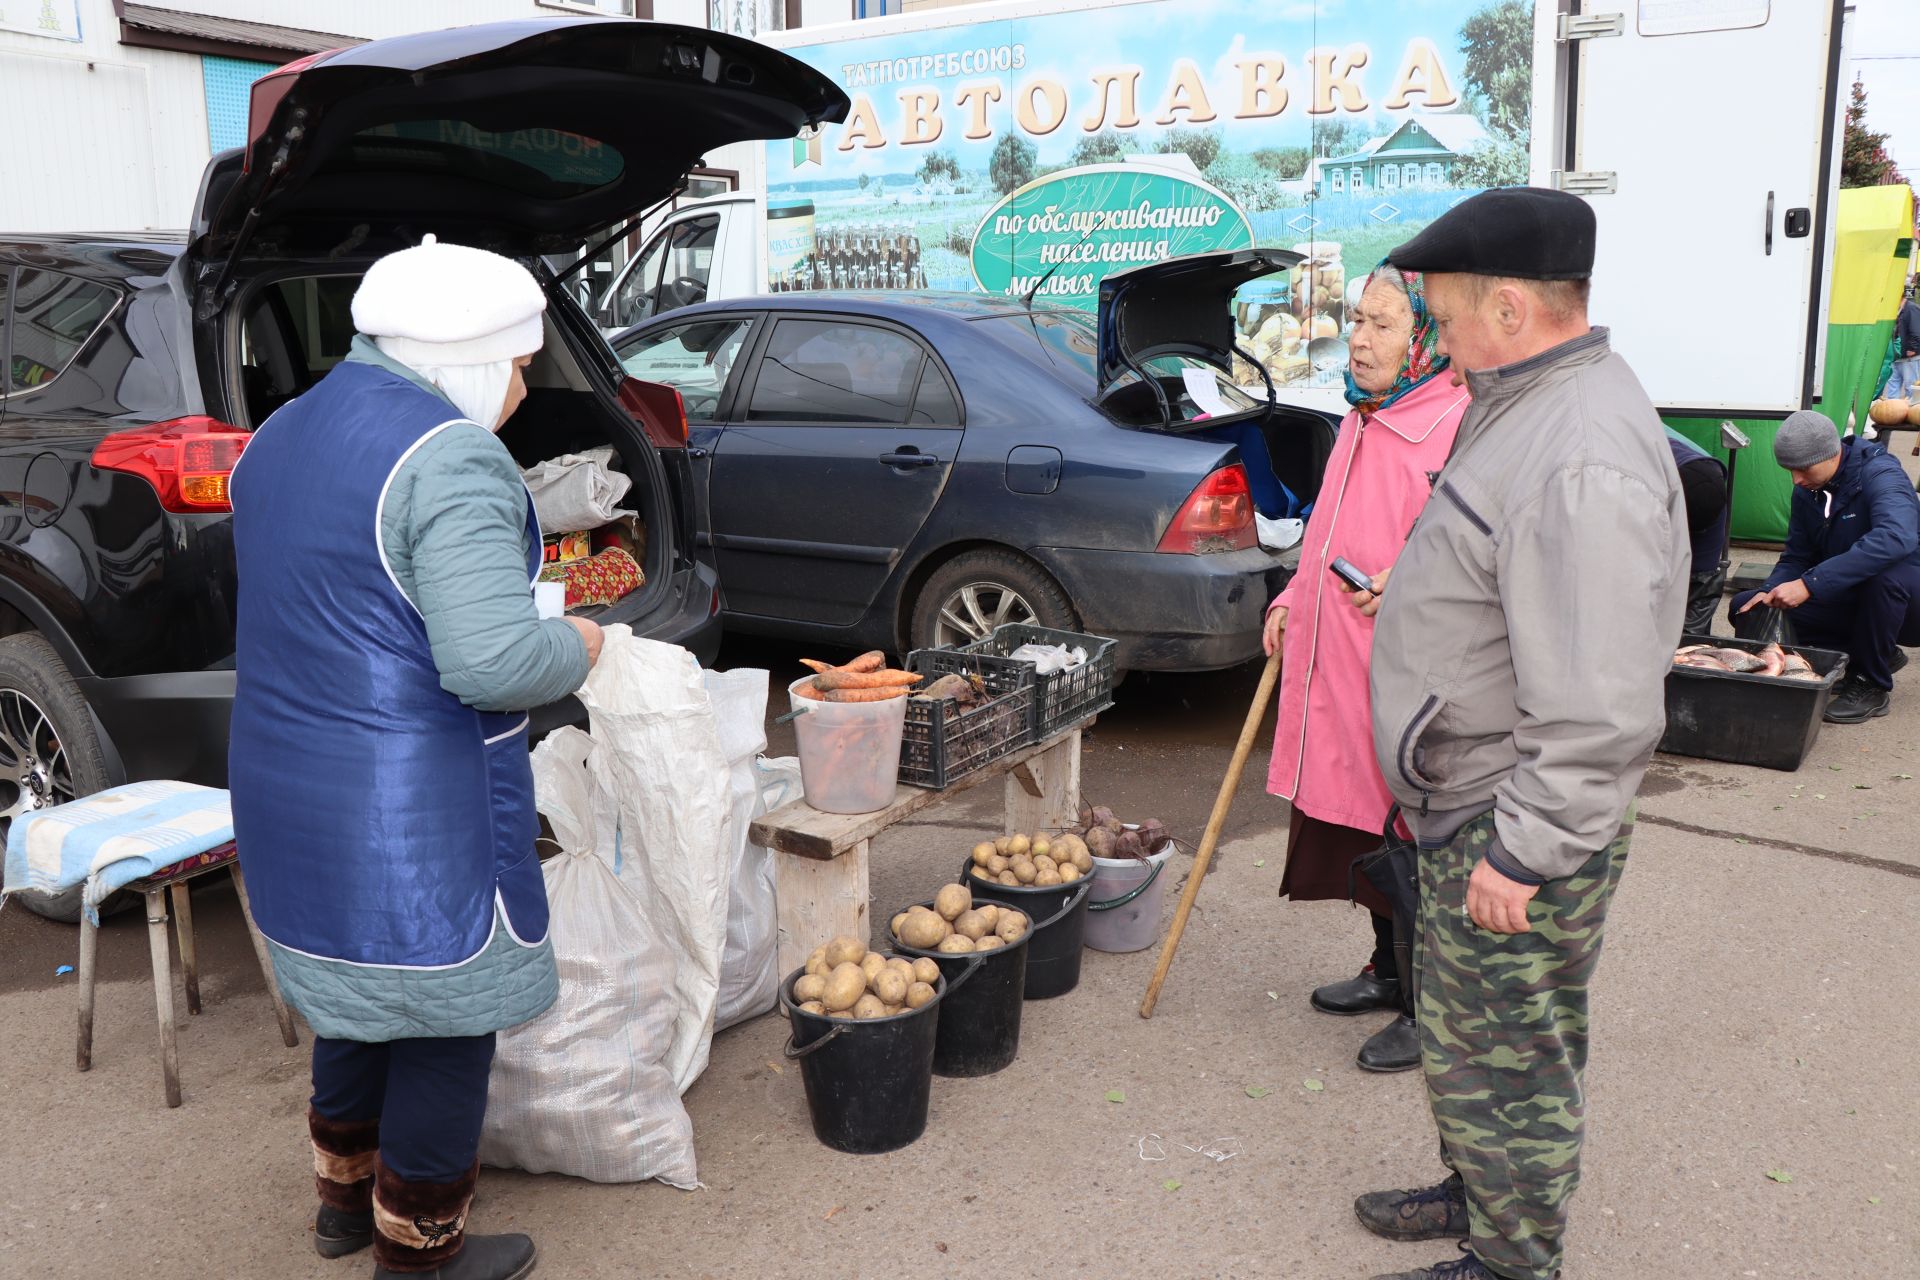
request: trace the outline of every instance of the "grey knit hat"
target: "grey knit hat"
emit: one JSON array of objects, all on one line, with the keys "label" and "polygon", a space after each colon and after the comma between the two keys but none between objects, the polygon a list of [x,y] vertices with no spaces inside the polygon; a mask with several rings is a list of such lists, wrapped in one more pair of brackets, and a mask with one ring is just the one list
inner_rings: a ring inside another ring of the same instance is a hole
[{"label": "grey knit hat", "polygon": [[1811,410],[1799,410],[1791,414],[1782,422],[1772,443],[1778,465],[1791,470],[1804,469],[1831,458],[1840,452],[1841,444],[1837,429],[1829,417]]}]

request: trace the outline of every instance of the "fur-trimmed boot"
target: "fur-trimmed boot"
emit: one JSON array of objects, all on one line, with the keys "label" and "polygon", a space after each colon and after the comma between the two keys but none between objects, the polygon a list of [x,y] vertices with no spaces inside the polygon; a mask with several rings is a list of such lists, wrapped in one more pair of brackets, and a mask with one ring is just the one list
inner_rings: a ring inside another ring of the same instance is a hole
[{"label": "fur-trimmed boot", "polygon": [[370,1246],[373,1238],[372,1203],[375,1159],[379,1140],[379,1120],[333,1121],[309,1107],[309,1125],[319,1206],[313,1226],[315,1247],[323,1258],[340,1258]]},{"label": "fur-trimmed boot", "polygon": [[373,1201],[375,1230],[375,1280],[404,1275],[435,1280],[522,1280],[535,1269],[535,1248],[526,1235],[467,1236],[465,1226],[478,1174],[478,1163],[464,1176],[451,1183],[410,1182],[401,1179],[376,1161]]}]

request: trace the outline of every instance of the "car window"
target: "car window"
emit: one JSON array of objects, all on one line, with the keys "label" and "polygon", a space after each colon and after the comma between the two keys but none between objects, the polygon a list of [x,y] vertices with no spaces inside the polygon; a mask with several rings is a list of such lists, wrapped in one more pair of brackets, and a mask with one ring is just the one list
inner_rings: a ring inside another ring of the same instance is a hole
[{"label": "car window", "polygon": [[21,269],[14,280],[9,331],[8,389],[14,393],[33,390],[50,383],[74,358],[113,308],[117,295],[109,287],[41,269]]},{"label": "car window", "polygon": [[657,314],[706,300],[719,224],[718,214],[680,223],[644,246],[644,257],[620,284],[612,310],[611,323],[622,326],[639,323]]},{"label": "car window", "polygon": [[654,330],[624,345],[619,353],[623,368],[634,377],[673,386],[682,395],[688,422],[711,422],[717,418],[720,398],[751,322],[750,318],[721,318],[695,321]]},{"label": "car window", "polygon": [[924,357],[919,344],[899,333],[850,322],[786,319],[778,323],[761,360],[746,417],[750,420],[906,424]]},{"label": "car window", "polygon": [[911,423],[918,425],[956,426],[961,424],[959,407],[946,380],[933,362],[929,360],[924,367],[913,407]]}]

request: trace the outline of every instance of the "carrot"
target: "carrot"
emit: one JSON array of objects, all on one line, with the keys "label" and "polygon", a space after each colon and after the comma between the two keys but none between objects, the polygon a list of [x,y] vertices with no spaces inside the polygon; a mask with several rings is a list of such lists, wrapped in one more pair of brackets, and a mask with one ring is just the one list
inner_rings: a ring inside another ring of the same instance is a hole
[{"label": "carrot", "polygon": [[883,670],[861,673],[848,672],[842,668],[816,675],[815,680],[818,687],[829,692],[838,689],[862,689],[904,687],[919,683],[924,677],[917,673]]},{"label": "carrot", "polygon": [[824,673],[833,669],[830,664],[810,658],[803,658],[799,660],[801,664],[816,673]]},{"label": "carrot", "polygon": [[793,689],[794,695],[802,699],[815,700],[826,700],[823,692],[817,688],[813,680],[795,685]]},{"label": "carrot", "polygon": [[890,687],[871,687],[837,688],[826,693],[824,700],[835,703],[858,703],[882,701],[906,696],[907,691],[906,687],[897,685]]},{"label": "carrot", "polygon": [[839,669],[845,672],[860,674],[878,672],[885,667],[885,655],[882,651],[874,650],[863,654],[843,665]]}]

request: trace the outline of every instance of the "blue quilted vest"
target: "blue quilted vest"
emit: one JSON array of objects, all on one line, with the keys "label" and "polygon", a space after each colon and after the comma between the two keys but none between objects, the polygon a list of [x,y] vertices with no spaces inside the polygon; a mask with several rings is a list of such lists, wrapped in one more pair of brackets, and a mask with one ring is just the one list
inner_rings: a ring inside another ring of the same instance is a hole
[{"label": "blue quilted vest", "polygon": [[[442,430],[466,422],[446,402],[387,370],[346,361],[256,431],[233,478],[233,531],[238,571],[237,688],[232,717],[230,779],[235,832],[256,922],[279,945],[323,959],[397,968],[448,968],[474,960],[490,942],[497,904],[515,940],[532,947],[546,938],[547,904],[535,848],[537,827],[525,716],[478,712],[442,689],[421,615],[389,570],[381,540],[382,507],[391,478],[412,452]],[[540,535],[529,498],[529,580],[539,569]]]}]

